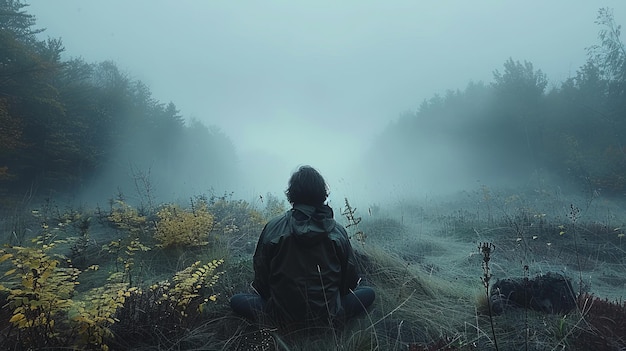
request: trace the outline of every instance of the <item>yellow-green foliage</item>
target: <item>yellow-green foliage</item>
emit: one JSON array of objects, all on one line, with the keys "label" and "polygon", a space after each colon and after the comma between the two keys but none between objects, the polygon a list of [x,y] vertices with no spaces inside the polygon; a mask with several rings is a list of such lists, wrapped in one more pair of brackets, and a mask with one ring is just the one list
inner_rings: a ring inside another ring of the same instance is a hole
[{"label": "yellow-green foliage", "polygon": [[183,209],[177,205],[172,204],[164,206],[157,214],[159,219],[156,225],[156,232],[154,236],[160,243],[160,247],[170,247],[199,246],[208,244],[208,237],[214,225],[214,216],[209,212],[207,203],[203,201],[194,204],[191,209]]},{"label": "yellow-green foliage", "polygon": [[265,204],[265,208],[262,211],[263,215],[267,221],[275,217],[283,214],[287,210],[285,200],[282,200],[270,193],[267,193],[265,197],[259,196],[261,203]]},{"label": "yellow-green foliage", "polygon": [[[57,239],[60,235],[68,234],[60,229],[82,218],[79,213],[58,220],[58,227],[52,228],[47,224],[48,218],[41,218],[41,235],[32,240],[32,245],[0,248],[0,295],[7,302],[0,304],[0,324],[5,325],[0,331],[0,348],[21,349],[62,348],[108,350],[110,345],[116,345],[115,337],[127,329],[145,335],[154,332],[155,322],[159,335],[179,335],[197,322],[205,305],[218,298],[213,288],[222,273],[216,271],[224,260],[214,260],[203,264],[199,261],[177,273],[168,281],[160,282],[148,288],[138,284],[139,280],[133,278],[140,270],[135,269],[138,252],[150,250],[139,238],[149,230],[146,219],[130,206],[118,200],[112,207],[111,213],[106,215],[107,221],[126,234],[122,238],[103,245],[103,249],[115,256],[115,267],[106,282],[86,291],[77,291],[76,287],[85,272],[98,269],[98,264],[87,267],[84,272],[74,267],[70,259],[58,253],[68,249],[68,241]],[[170,206],[164,207],[171,212],[162,211],[157,232],[174,241],[161,241],[164,245],[170,243],[193,245],[206,242],[214,222],[206,202],[192,204],[192,210],[184,210]],[[189,241],[179,240],[176,222],[196,235],[196,239]],[[86,234],[88,228],[86,224],[77,228]],[[37,218],[39,211],[32,211]]]},{"label": "yellow-green foliage", "polygon": [[120,200],[115,200],[111,206],[111,212],[106,218],[119,229],[126,230],[133,232],[142,231],[147,221],[146,217],[139,215],[138,211],[126,203]]},{"label": "yellow-green foliage", "polygon": [[191,312],[201,312],[207,302],[216,300],[217,296],[213,294],[199,301],[200,293],[202,289],[206,289],[214,286],[222,273],[214,271],[224,262],[222,259],[212,261],[202,265],[199,260],[188,267],[176,273],[173,278],[173,284],[168,281],[159,282],[149,288],[153,291],[159,292],[160,296],[157,303],[160,304],[169,304],[175,306],[175,310],[179,312],[182,317],[186,317]]},{"label": "yellow-green foliage", "polygon": [[250,236],[257,236],[267,221],[265,216],[260,212],[254,209],[248,202],[241,200],[235,200],[219,199],[211,205],[210,210],[215,216],[217,221],[215,231],[217,233],[222,233],[228,242],[233,243],[237,241],[248,242]]},{"label": "yellow-green foliage", "polygon": [[59,266],[60,261],[51,257],[47,252],[55,243],[44,244],[41,236],[34,240],[42,246],[38,247],[14,247],[0,251],[0,262],[10,260],[13,267],[3,274],[10,280],[4,285],[0,285],[0,291],[7,292],[8,307],[13,311],[9,322],[16,327],[21,340],[29,345],[42,345],[47,344],[49,340],[58,338],[58,330],[64,327],[57,328],[57,321],[63,321],[64,312],[72,305],[72,297],[80,271],[74,268],[64,268]]},{"label": "yellow-green foliage", "polygon": [[142,251],[149,251],[150,247],[143,245],[137,237],[133,237],[131,232],[131,236],[124,239],[120,239],[112,241],[108,244],[102,246],[104,250],[116,256],[115,264],[116,272],[124,272],[124,278],[128,283],[132,284],[133,273],[133,269],[135,265],[135,253]]},{"label": "yellow-green foliage", "polygon": [[114,337],[109,327],[119,320],[115,316],[118,310],[123,307],[126,300],[132,294],[141,293],[137,287],[128,288],[129,284],[123,281],[124,279],[123,274],[119,272],[111,275],[105,285],[90,290],[75,300],[75,302],[70,313],[73,324],[73,328],[78,334],[77,346],[97,345],[104,351],[108,350],[107,339]]},{"label": "yellow-green foliage", "polygon": [[132,284],[132,272],[135,262],[135,253],[137,252],[150,250],[150,248],[142,243],[140,239],[141,234],[147,230],[147,220],[145,216],[139,215],[138,211],[123,201],[117,200],[111,206],[111,213],[106,217],[110,222],[114,224],[116,228],[121,230],[126,231],[126,237],[111,241],[110,243],[102,246],[102,249],[116,256],[115,266],[117,272],[123,271],[129,283]]}]

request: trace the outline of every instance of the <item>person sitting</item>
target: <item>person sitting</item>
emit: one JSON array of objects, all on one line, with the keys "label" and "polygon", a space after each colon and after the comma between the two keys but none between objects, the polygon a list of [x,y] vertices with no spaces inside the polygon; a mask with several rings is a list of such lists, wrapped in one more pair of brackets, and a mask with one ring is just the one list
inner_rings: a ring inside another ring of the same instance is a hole
[{"label": "person sitting", "polygon": [[332,208],[325,204],[328,196],[328,188],[324,179],[318,171],[310,166],[302,166],[290,176],[286,196],[292,208],[284,214],[270,220],[261,232],[253,257],[254,279],[251,285],[255,293],[242,293],[232,296],[230,303],[233,312],[253,320],[258,320],[263,316],[268,316],[280,324],[295,325],[303,327],[313,325],[337,325],[366,311],[376,298],[373,288],[359,285],[361,280],[357,273],[355,255],[345,228],[334,220]]}]

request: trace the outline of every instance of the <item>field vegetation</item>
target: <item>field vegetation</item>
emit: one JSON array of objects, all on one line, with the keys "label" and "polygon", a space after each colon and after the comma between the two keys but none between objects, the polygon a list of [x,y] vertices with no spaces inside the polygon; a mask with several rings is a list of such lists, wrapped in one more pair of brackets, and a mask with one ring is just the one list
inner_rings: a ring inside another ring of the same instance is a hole
[{"label": "field vegetation", "polygon": [[[113,62],[87,63],[80,59],[62,60],[64,48],[60,39],[40,40],[35,21],[22,1],[0,0],[0,348],[8,350],[56,349],[127,350],[626,350],[626,218],[625,214],[626,162],[622,136],[626,134],[626,51],[609,8],[598,12],[599,44],[589,48],[589,61],[571,78],[548,89],[548,78],[530,63],[508,59],[491,83],[471,82],[465,90],[434,97],[390,125],[373,145],[360,177],[395,184],[431,171],[415,154],[437,153],[428,135],[442,135],[467,153],[455,159],[464,178],[492,173],[493,177],[444,197],[412,195],[408,188],[403,196],[333,204],[337,220],[348,228],[364,282],[376,290],[377,298],[369,313],[339,329],[291,330],[268,323],[252,323],[230,312],[228,297],[247,290],[253,275],[251,259],[260,231],[270,218],[288,209],[283,196],[269,193],[246,200],[227,192],[193,191],[219,183],[236,185],[240,174],[234,145],[219,129],[183,119],[173,103],[156,102],[147,86],[122,72]],[[494,303],[495,285],[512,278],[526,288],[547,275],[571,283],[572,309],[558,310],[547,300],[524,293],[522,304]],[[168,185],[187,186],[188,198],[170,200]],[[86,203],[73,200],[84,194],[109,200]]]},{"label": "field vegetation", "polygon": [[[0,253],[0,299],[0,347],[17,350],[52,348],[97,349],[324,350],[496,350],[617,350],[625,345],[626,311],[622,296],[626,283],[626,258],[622,229],[626,219],[620,211],[622,204],[603,198],[583,199],[585,207],[550,194],[490,192],[489,198],[484,187],[459,198],[414,202],[402,211],[395,204],[371,205],[365,212],[346,201],[337,219],[350,230],[364,283],[376,288],[377,300],[366,316],[355,319],[341,329],[291,330],[267,323],[254,324],[232,313],[227,299],[235,293],[248,290],[253,277],[251,257],[259,231],[271,215],[286,210],[285,202],[269,194],[252,204],[227,195],[198,196],[185,204],[160,204],[152,212],[142,212],[119,196],[106,208],[68,208],[50,201],[41,205],[27,204],[2,224],[5,244]],[[507,306],[496,314],[487,302],[494,282],[507,279],[531,279],[557,272],[571,281],[576,306],[566,311],[536,310],[528,306]]]}]

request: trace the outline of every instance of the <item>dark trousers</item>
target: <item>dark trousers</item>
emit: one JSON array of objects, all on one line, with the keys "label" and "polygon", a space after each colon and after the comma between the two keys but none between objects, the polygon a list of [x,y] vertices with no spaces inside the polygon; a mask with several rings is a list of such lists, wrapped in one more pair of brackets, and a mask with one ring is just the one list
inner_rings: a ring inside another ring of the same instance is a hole
[{"label": "dark trousers", "polygon": [[[342,305],[344,312],[344,318],[349,319],[365,312],[370,305],[374,302],[375,297],[375,293],[373,289],[369,287],[359,287],[342,298]],[[252,320],[258,320],[260,315],[265,314],[265,302],[258,294],[244,293],[239,293],[230,298],[230,305],[234,312],[242,316]]]}]

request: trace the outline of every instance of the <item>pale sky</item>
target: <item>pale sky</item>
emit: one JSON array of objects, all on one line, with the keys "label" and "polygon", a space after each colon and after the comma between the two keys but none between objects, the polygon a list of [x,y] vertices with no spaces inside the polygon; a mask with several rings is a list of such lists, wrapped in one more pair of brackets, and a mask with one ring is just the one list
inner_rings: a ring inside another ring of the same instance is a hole
[{"label": "pale sky", "polygon": [[344,184],[348,167],[361,160],[372,138],[403,112],[417,109],[422,101],[450,89],[463,89],[471,81],[492,82],[493,70],[501,70],[507,58],[530,62],[545,73],[554,85],[573,75],[586,60],[585,48],[598,43],[597,36],[600,27],[594,23],[600,7],[611,7],[617,24],[626,23],[626,0],[429,1],[288,1],[124,0],[93,1],[83,0],[32,0],[27,11],[36,16],[38,26],[47,29],[43,35],[63,39],[67,57],[82,57],[86,62],[115,61],[119,68],[149,85],[155,98],[163,102],[173,101],[186,118],[193,117],[220,128],[233,140],[244,163],[250,165],[254,174],[273,186],[275,182],[283,188],[290,172],[299,164],[310,164],[319,168],[329,181]]}]

